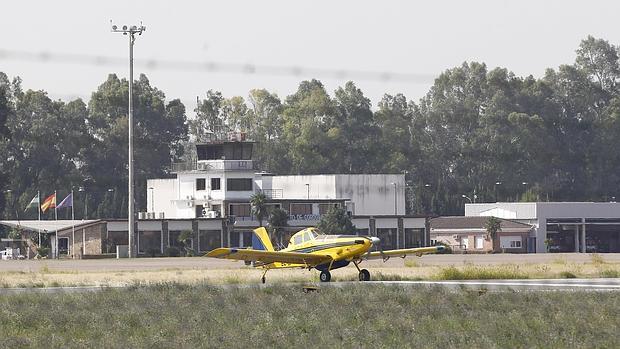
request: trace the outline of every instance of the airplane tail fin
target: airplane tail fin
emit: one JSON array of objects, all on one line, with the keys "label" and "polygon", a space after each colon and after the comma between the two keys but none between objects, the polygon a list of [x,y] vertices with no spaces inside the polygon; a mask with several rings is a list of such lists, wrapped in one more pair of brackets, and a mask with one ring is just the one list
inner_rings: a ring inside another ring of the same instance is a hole
[{"label": "airplane tail fin", "polygon": [[263,227],[259,227],[253,231],[252,242],[252,249],[257,250],[274,251],[273,246],[266,229]]}]

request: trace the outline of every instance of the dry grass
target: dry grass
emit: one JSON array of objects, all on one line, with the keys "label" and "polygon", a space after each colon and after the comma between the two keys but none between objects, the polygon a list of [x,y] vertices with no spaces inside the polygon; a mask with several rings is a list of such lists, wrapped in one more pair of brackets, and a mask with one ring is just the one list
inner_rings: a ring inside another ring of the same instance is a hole
[{"label": "dry grass", "polygon": [[341,347],[346,348],[588,348],[617,348],[620,344],[617,330],[620,326],[620,294],[615,292],[587,293],[545,292],[485,293],[461,291],[453,292],[437,288],[406,288],[351,284],[341,288],[322,288],[317,292],[303,293],[299,287],[276,286],[264,288],[217,288],[206,285],[179,285],[168,283],[147,287],[107,290],[91,294],[21,294],[0,296],[0,307],[5,318],[0,324],[3,347],[100,348],[212,348],[226,346],[245,348]]},{"label": "dry grass", "polygon": [[[0,272],[0,287],[35,287],[96,285],[101,286],[145,285],[169,282],[184,284],[248,284],[259,283],[262,270],[244,266],[239,262],[228,267],[219,269],[205,268],[184,269],[166,268],[154,270],[86,271],[66,270],[51,268],[44,264],[36,271],[8,271]],[[605,262],[600,256],[593,255],[590,261],[583,263],[570,262],[563,259],[554,260],[549,263],[535,264],[518,264],[514,263],[494,265],[477,265],[467,262],[456,265],[443,266],[423,264],[416,259],[407,259],[399,266],[386,266],[382,263],[370,263],[364,267],[370,269],[373,280],[437,280],[458,279],[529,278],[527,279],[576,277],[581,278],[620,277],[620,263]],[[310,271],[303,269],[287,269],[283,270],[272,270],[267,273],[268,283],[302,282],[318,281],[318,272],[314,270]],[[357,280],[357,271],[353,266],[332,271],[332,281]]]}]

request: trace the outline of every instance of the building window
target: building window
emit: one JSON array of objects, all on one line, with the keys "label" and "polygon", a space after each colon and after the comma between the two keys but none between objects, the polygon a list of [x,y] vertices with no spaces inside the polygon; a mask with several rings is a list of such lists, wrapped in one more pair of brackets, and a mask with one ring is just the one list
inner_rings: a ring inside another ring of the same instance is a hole
[{"label": "building window", "polygon": [[514,241],[510,241],[510,247],[513,248],[520,248],[522,247],[521,242],[522,241],[516,241],[512,240]]},{"label": "building window", "polygon": [[358,229],[356,230],[356,234],[359,236],[369,236],[369,230],[368,228],[364,228],[362,229]]},{"label": "building window", "polygon": [[220,178],[211,178],[211,190],[221,190],[221,185]]},{"label": "building window", "polygon": [[312,204],[291,203],[290,208],[290,214],[293,215],[311,215],[312,213]]},{"label": "building window", "polygon": [[206,188],[206,182],[205,178],[197,178],[196,181],[196,190],[205,190]]},{"label": "building window", "polygon": [[252,179],[250,178],[229,178],[231,179],[227,179],[227,191],[251,191],[253,190],[253,186]]},{"label": "building window", "polygon": [[199,249],[202,253],[202,251],[209,251],[221,247],[221,230],[199,230]]},{"label": "building window", "polygon": [[150,255],[155,255],[161,253],[161,231],[138,231],[138,237],[139,253],[144,253]]},{"label": "building window", "polygon": [[280,209],[281,207],[281,205],[279,204],[265,204],[266,210],[268,212],[270,212],[274,210],[275,209]]},{"label": "building window", "polygon": [[[169,246],[172,247],[179,248],[177,249],[181,250],[185,247],[184,245],[179,239],[182,233],[182,231],[169,231]],[[189,238],[189,244],[188,248],[193,249],[193,238]]]},{"label": "building window", "polygon": [[322,215],[327,214],[330,208],[335,207],[337,208],[341,206],[337,203],[326,203],[324,204],[319,204],[319,214]]},{"label": "building window", "polygon": [[[396,243],[396,238],[397,228],[376,228],[377,235],[381,240],[380,247],[385,250],[395,249],[397,248]],[[379,250],[374,247],[373,247],[374,250]]]},{"label": "building window", "polygon": [[116,245],[128,245],[128,231],[108,231],[107,238],[103,244],[105,247],[105,253],[111,253],[116,251]]},{"label": "building window", "polygon": [[405,236],[404,247],[406,248],[410,248],[421,247],[422,245],[422,240],[424,233],[424,228],[405,228],[404,231]]},{"label": "building window", "polygon": [[251,205],[249,204],[230,204],[229,207],[229,215],[233,215],[239,217],[250,217],[251,215]]}]

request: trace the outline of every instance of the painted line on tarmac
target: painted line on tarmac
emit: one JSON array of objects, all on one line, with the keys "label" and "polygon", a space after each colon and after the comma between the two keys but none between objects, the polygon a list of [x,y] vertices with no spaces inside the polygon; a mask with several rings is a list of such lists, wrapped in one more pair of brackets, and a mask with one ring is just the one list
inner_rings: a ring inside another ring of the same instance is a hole
[{"label": "painted line on tarmac", "polygon": [[27,293],[43,293],[47,294],[64,293],[77,293],[94,292],[98,292],[103,291],[109,289],[117,289],[130,287],[128,286],[120,285],[116,286],[78,286],[56,287],[35,287],[13,288],[0,288],[0,295],[14,294]]},{"label": "painted line on tarmac", "polygon": [[400,284],[439,285],[457,285],[486,286],[509,286],[526,287],[530,286],[535,287],[570,287],[587,288],[616,289],[620,290],[620,284],[607,284],[585,283],[583,284],[575,282],[571,283],[543,282],[506,282],[488,281],[490,282],[482,281],[377,281],[369,283]]}]

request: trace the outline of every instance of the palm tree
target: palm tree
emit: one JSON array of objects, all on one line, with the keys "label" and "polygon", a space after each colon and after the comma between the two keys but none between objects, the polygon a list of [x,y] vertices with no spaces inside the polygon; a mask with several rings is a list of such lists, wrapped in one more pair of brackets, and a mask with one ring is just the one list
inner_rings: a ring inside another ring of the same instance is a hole
[{"label": "palm tree", "polygon": [[493,245],[493,250],[495,250],[495,243],[498,231],[499,232],[501,232],[501,220],[495,217],[491,216],[486,221],[484,225],[487,233],[487,238],[490,237],[492,241]]},{"label": "palm tree", "polygon": [[259,222],[259,226],[263,226],[263,219],[268,215],[266,203],[267,199],[266,195],[261,191],[254,193],[250,198],[250,200],[252,215],[256,217]]}]

